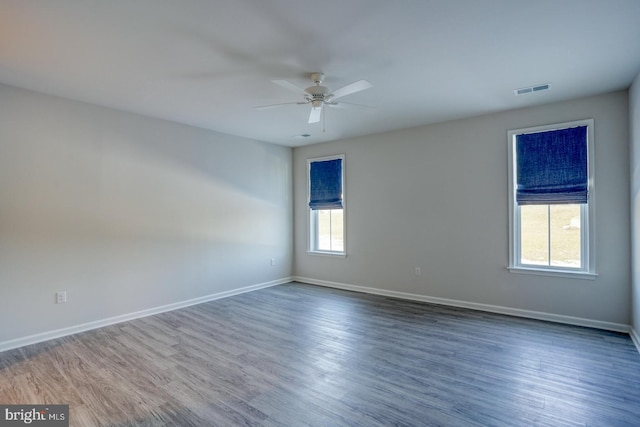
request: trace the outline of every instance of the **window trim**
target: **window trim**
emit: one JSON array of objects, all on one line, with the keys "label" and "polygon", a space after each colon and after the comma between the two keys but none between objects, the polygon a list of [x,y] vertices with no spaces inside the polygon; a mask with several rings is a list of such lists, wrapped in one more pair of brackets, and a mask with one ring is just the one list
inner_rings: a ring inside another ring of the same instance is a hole
[{"label": "window trim", "polygon": [[[509,177],[508,181],[509,201],[509,257],[507,270],[514,273],[535,274],[548,276],[577,278],[593,280],[597,276],[595,268],[595,197],[594,174],[595,169],[594,156],[594,119],[586,119],[511,130],[507,130],[508,154],[508,171]],[[581,255],[584,266],[579,269],[566,267],[540,266],[520,263],[520,222],[519,207],[516,202],[515,191],[517,184],[516,165],[515,161],[516,135],[527,133],[535,133],[572,127],[587,126],[588,185],[588,204],[581,207],[581,230],[582,236]]]},{"label": "window trim", "polygon": [[[307,219],[307,253],[313,255],[317,255],[335,257],[346,257],[347,253],[347,240],[346,219],[347,213],[345,171],[345,154],[338,154],[326,156],[310,158],[307,159],[307,197],[306,201]],[[334,160],[337,159],[342,159],[342,168],[341,172],[342,184],[343,236],[343,251],[334,251],[318,250],[314,248],[315,236],[312,235],[313,227],[313,223],[312,216],[314,211],[309,207],[310,197],[310,170],[312,162]]]}]

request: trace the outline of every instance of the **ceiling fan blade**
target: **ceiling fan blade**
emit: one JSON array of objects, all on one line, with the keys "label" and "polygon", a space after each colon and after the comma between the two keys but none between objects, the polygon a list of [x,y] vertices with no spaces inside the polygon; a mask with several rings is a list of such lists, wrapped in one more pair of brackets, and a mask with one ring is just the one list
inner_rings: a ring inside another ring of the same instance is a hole
[{"label": "ceiling fan blade", "polygon": [[371,83],[365,80],[360,80],[350,84],[334,91],[331,99],[336,99],[348,95],[370,88],[373,86]]},{"label": "ceiling fan blade", "polygon": [[322,109],[321,107],[317,108],[312,108],[309,117],[308,123],[310,124],[319,122],[321,117]]},{"label": "ceiling fan blade", "polygon": [[307,95],[307,94],[303,88],[301,88],[286,80],[272,80],[272,82],[282,87],[301,95]]},{"label": "ceiling fan blade", "polygon": [[274,108],[287,105],[303,105],[308,103],[306,102],[289,102],[285,103],[282,103],[267,105],[255,107],[255,109],[259,110],[268,109]]}]

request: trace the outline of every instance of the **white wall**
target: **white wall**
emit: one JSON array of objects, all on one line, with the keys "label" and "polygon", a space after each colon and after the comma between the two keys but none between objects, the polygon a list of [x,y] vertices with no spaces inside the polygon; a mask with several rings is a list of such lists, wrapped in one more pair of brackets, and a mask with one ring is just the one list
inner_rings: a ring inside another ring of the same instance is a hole
[{"label": "white wall", "polygon": [[636,344],[640,351],[640,315],[640,74],[637,75],[629,91],[630,121],[631,136],[630,139],[631,179],[631,219],[632,241],[632,325],[635,334]]},{"label": "white wall", "polygon": [[[85,104],[0,85],[0,343],[151,308],[291,277],[292,243],[291,149]],[[68,290],[68,304],[54,304],[54,292]],[[272,268],[270,258],[277,260]]]},{"label": "white wall", "polygon": [[[362,287],[567,316],[624,326],[630,323],[629,165],[628,156],[629,127],[627,91],[598,96],[347,140],[294,149],[295,276],[322,282]],[[595,281],[519,274],[507,272],[508,247],[507,130],[574,120],[595,118],[596,240],[596,265],[598,276]],[[347,257],[339,258],[307,254],[306,158],[345,153]],[[422,277],[415,277],[415,267],[421,267]]]}]

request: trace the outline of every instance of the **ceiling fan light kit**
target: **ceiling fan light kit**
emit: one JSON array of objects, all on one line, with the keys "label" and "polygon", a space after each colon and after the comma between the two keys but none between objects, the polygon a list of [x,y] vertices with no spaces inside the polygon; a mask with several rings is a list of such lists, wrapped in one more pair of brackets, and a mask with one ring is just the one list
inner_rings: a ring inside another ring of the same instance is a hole
[{"label": "ceiling fan light kit", "polygon": [[336,99],[365,90],[372,87],[372,84],[365,80],[360,80],[343,87],[332,92],[330,89],[322,85],[325,75],[320,72],[313,72],[310,77],[314,84],[304,89],[300,88],[287,80],[273,80],[272,82],[303,96],[304,101],[270,105],[259,107],[261,109],[293,104],[303,105],[311,104],[311,111],[309,116],[308,123],[315,123],[319,122],[322,116],[322,110],[325,105],[333,107],[341,106],[345,103],[339,103],[335,101]]}]

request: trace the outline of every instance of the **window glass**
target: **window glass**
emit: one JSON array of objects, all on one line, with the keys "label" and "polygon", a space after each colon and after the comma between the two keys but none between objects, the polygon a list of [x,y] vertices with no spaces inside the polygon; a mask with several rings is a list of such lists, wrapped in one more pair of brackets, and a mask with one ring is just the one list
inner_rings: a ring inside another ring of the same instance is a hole
[{"label": "window glass", "polygon": [[582,268],[581,257],[581,212],[580,205],[574,204],[562,204],[558,205],[525,205],[520,207],[520,263],[524,265],[537,265],[576,268]]},{"label": "window glass", "polygon": [[344,252],[343,219],[343,209],[330,209],[328,210],[317,210],[317,223],[318,227],[317,234],[317,250],[324,251],[329,251]]}]

